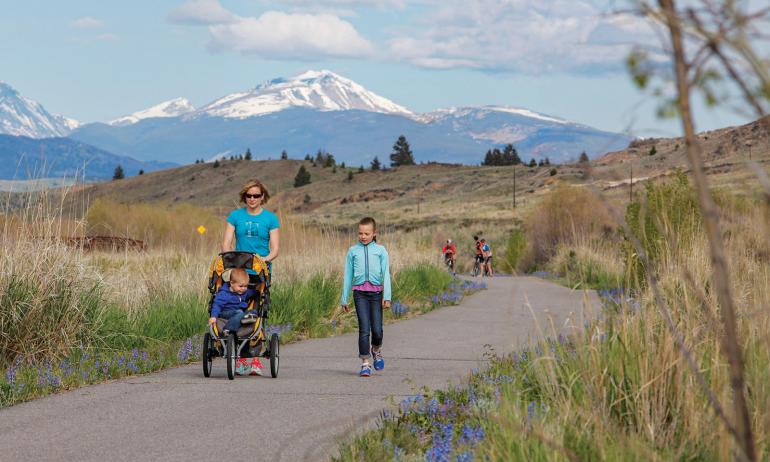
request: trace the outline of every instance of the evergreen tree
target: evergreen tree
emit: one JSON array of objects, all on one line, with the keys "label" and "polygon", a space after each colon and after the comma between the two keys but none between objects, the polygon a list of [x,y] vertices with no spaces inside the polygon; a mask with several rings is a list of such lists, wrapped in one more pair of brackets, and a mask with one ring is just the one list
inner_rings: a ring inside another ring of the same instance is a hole
[{"label": "evergreen tree", "polygon": [[532,158],[529,163],[529,167],[536,167],[537,165],[537,163],[534,158]]},{"label": "evergreen tree", "polygon": [[345,169],[346,167],[346,166],[345,162],[342,162],[340,166],[341,166],[341,168]]},{"label": "evergreen tree", "polygon": [[138,173],[138,175],[142,175],[144,174],[144,170],[142,169],[140,169]]},{"label": "evergreen tree", "polygon": [[336,166],[336,162],[333,155],[330,153],[326,153],[324,156],[324,161],[323,166],[326,168],[330,167],[334,167]]},{"label": "evergreen tree", "polygon": [[353,173],[352,171],[348,171],[347,180],[349,182],[351,182],[353,179]]},{"label": "evergreen tree", "polygon": [[324,165],[324,154],[320,148],[317,152],[315,159],[315,163],[317,164]]},{"label": "evergreen tree", "polygon": [[545,160],[545,165],[550,167],[551,163],[548,157],[546,157]]},{"label": "evergreen tree", "polygon": [[249,147],[247,150],[244,156],[245,160],[252,160],[252,154]]},{"label": "evergreen tree", "polygon": [[216,159],[213,164],[213,168],[218,168],[220,165],[219,159]]},{"label": "evergreen tree", "polygon": [[381,164],[377,156],[375,156],[371,163],[371,170],[375,171],[380,170],[381,170]]},{"label": "evergreen tree", "polygon": [[199,164],[199,160],[197,159],[196,158],[195,164]]},{"label": "evergreen tree", "polygon": [[503,155],[504,165],[517,165],[522,163],[517,151],[513,146],[514,145],[510,144],[506,145],[503,151]]},{"label": "evergreen tree", "polygon": [[300,187],[311,183],[311,176],[309,172],[305,169],[304,165],[301,165],[295,177],[294,182],[294,187]]},{"label": "evergreen tree", "polygon": [[542,159],[538,162],[538,166],[540,167],[543,167],[545,164],[543,159]]},{"label": "evergreen tree", "polygon": [[332,167],[332,173],[336,173],[337,171],[336,165]]},{"label": "evergreen tree", "polygon": [[306,154],[305,158],[304,159],[304,160],[309,161],[313,160],[312,159],[310,155],[311,154]]},{"label": "evergreen tree", "polygon": [[586,164],[590,162],[589,158],[586,152],[584,151],[580,153],[579,162],[581,164]]},{"label": "evergreen tree", "polygon": [[407,141],[404,135],[401,134],[393,146],[393,151],[390,155],[391,165],[393,167],[409,165],[415,165],[413,154]]},{"label": "evergreen tree", "polygon": [[288,155],[286,151],[287,150],[282,150],[281,157],[279,157],[283,160],[287,160],[288,159]]},{"label": "evergreen tree", "polygon": [[115,180],[119,180],[124,178],[125,177],[123,168],[118,164],[114,169],[114,173],[112,179]]},{"label": "evergreen tree", "polygon": [[520,164],[521,160],[512,144],[507,144],[502,152],[500,149],[496,148],[487,151],[482,165],[489,166],[506,166]]},{"label": "evergreen tree", "polygon": [[362,164],[359,168],[359,173],[363,173],[364,171],[364,167]]}]

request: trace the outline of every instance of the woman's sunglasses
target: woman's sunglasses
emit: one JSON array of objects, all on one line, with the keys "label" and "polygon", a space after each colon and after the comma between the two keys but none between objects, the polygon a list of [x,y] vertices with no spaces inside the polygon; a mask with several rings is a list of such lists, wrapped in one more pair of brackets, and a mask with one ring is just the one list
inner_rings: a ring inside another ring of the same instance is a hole
[{"label": "woman's sunglasses", "polygon": [[264,195],[260,193],[261,194],[245,194],[245,198],[252,199],[257,199],[262,197]]}]

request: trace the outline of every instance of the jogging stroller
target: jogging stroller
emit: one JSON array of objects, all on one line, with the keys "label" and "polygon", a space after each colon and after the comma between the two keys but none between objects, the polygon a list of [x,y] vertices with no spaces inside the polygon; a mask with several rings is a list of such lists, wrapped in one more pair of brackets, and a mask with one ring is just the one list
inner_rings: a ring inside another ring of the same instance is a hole
[{"label": "jogging stroller", "polygon": [[270,276],[268,264],[258,255],[247,252],[221,252],[211,264],[208,283],[208,288],[211,294],[207,309],[210,315],[216,293],[229,275],[228,269],[240,268],[254,271],[249,273],[249,288],[254,290],[256,294],[248,303],[248,310],[254,310],[257,315],[256,322],[241,326],[236,332],[224,335],[223,330],[228,320],[218,318],[215,324],[209,325],[203,339],[202,360],[204,377],[210,377],[214,358],[223,357],[226,361],[228,379],[233,380],[235,376],[236,363],[243,353],[249,353],[249,356],[269,358],[271,374],[273,378],[277,378],[279,366],[279,337],[277,333],[273,333],[268,340],[267,330],[265,325],[270,305]]}]

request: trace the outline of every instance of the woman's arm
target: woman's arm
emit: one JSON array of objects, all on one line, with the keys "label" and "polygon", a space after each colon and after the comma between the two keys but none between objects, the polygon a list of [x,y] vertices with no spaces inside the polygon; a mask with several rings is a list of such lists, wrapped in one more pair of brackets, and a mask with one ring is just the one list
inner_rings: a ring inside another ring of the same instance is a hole
[{"label": "woman's arm", "polygon": [[231,223],[227,222],[222,245],[222,251],[226,252],[234,250],[235,232],[235,227]]},{"label": "woman's arm", "polygon": [[280,229],[276,228],[269,231],[269,249],[270,251],[268,255],[264,257],[265,262],[270,262],[274,260],[278,256],[280,252]]}]

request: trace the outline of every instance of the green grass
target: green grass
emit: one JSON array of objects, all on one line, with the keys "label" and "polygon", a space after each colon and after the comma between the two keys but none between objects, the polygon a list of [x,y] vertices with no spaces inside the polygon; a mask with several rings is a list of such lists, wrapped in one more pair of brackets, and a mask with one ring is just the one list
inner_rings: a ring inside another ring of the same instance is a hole
[{"label": "green grass", "polygon": [[[54,310],[37,309],[41,317],[34,320],[50,324],[60,319],[56,312],[86,313],[80,324],[83,336],[75,338],[79,343],[61,343],[60,347],[49,345],[46,354],[33,361],[22,361],[23,356],[6,359],[4,377],[0,379],[0,408],[52,393],[109,379],[150,372],[200,359],[201,338],[206,324],[208,296],[199,294],[173,295],[157,299],[142,307],[131,307],[131,317],[125,309],[105,302],[98,285],[81,294],[71,286],[61,287],[50,296],[41,298],[37,287],[13,278],[4,294],[2,309],[4,324],[11,328],[6,335],[15,335],[21,323],[9,323],[10,316],[40,305],[41,300],[47,300]],[[340,275],[317,273],[305,281],[274,286],[271,291],[271,309],[267,324],[281,333],[283,343],[310,337],[324,337],[355,329],[355,311],[342,315],[338,310],[342,285]],[[451,287],[453,294],[461,294],[473,288],[454,284],[451,276],[441,269],[430,265],[421,265],[401,271],[394,276],[394,301],[402,306],[408,303],[412,313],[424,312],[446,304],[457,303],[462,295],[447,297],[434,303],[432,299]],[[393,320],[407,313],[386,313],[386,319]],[[44,342],[44,338],[30,338],[30,342]]]}]

